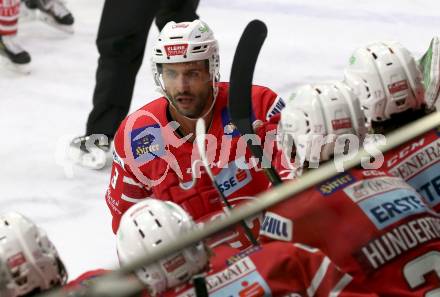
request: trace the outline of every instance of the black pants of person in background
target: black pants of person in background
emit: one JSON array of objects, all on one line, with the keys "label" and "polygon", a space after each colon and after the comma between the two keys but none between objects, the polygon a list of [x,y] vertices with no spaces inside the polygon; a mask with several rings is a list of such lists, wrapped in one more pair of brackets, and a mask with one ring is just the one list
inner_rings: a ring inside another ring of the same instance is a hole
[{"label": "black pants of person in background", "polygon": [[148,33],[154,18],[156,18],[156,24],[160,31],[169,20],[178,22],[191,21],[198,18],[196,11],[199,0],[106,0],[102,14],[96,43],[100,55],[96,75],[96,84],[93,96],[93,108],[88,117],[86,129],[86,135],[97,134],[106,134],[111,140],[122,120],[126,117],[130,107],[136,76],[143,59]]}]

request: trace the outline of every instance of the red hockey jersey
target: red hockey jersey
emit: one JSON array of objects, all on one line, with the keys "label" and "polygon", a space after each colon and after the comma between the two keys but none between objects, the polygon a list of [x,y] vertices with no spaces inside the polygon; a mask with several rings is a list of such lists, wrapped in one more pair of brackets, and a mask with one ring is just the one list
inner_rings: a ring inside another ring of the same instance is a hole
[{"label": "red hockey jersey", "polygon": [[269,209],[266,213],[261,232],[263,241],[272,240],[280,240],[303,243],[320,249],[334,261],[339,267],[353,276],[355,281],[367,284],[368,288],[382,296],[423,296],[432,290],[440,290],[440,240],[440,219],[427,206],[420,195],[400,178],[388,176],[383,171],[355,169],[340,174],[286,201]]},{"label": "red hockey jersey", "polygon": [[384,154],[384,164],[382,168],[394,176],[400,177],[407,181],[412,186],[422,195],[430,206],[438,212],[440,212],[440,128],[429,131],[423,135],[412,140],[399,147]]},{"label": "red hockey jersey", "polygon": [[[110,183],[106,196],[106,202],[113,216],[113,232],[117,231],[121,215],[134,203],[150,198],[173,201],[183,207],[196,221],[222,210],[223,204],[211,181],[203,168],[196,145],[177,136],[175,122],[170,122],[167,116],[168,102],[166,98],[162,97],[146,105],[129,116],[123,121],[116,134],[115,139],[114,159]],[[246,165],[251,155],[244,140],[240,136],[238,131],[230,121],[227,106],[229,83],[219,83],[219,90],[213,113],[213,119],[208,131],[208,156],[213,159],[212,170],[223,193],[232,205],[254,199],[255,195],[267,189],[269,182],[261,169]],[[269,89],[261,86],[252,86],[253,120],[266,121],[273,115],[279,112],[284,105],[282,99]]]},{"label": "red hockey jersey", "polygon": [[[342,272],[320,251],[303,245],[280,242],[273,242],[259,247],[254,247],[240,252],[227,245],[222,245],[214,249],[210,264],[210,270],[205,278],[209,296],[216,297],[232,296],[237,297],[292,296],[292,297],[313,296],[373,297],[378,295],[367,292],[352,282],[351,276]],[[189,283],[169,290],[159,297],[195,297],[194,287]],[[72,282],[72,285],[89,285],[87,273]],[[143,293],[143,297],[148,297],[148,293]],[[93,278],[97,273],[91,273]]]}]

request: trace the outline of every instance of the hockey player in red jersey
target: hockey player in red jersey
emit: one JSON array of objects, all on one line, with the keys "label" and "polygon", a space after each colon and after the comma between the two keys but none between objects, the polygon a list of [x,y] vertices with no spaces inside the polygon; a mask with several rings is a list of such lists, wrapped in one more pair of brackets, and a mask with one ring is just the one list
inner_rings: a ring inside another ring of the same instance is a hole
[{"label": "hockey player in red jersey", "polygon": [[[0,55],[5,57],[14,67],[17,70],[24,73],[29,73],[29,64],[31,61],[31,57],[29,53],[21,47],[16,37],[18,28],[18,24],[20,13],[20,0],[0,0]],[[25,0],[26,7],[34,10],[38,10],[41,19],[57,28],[71,32],[74,21],[72,14],[70,12],[60,0]]]},{"label": "hockey player in red jersey", "polygon": [[16,38],[20,8],[20,0],[0,0],[0,55],[4,56],[13,63],[17,65],[21,65],[28,64],[31,60],[29,53],[22,48],[17,42]]},{"label": "hockey player in red jersey", "polygon": [[39,293],[64,285],[67,280],[67,273],[63,263],[60,258],[57,251],[45,232],[27,218],[15,212],[8,212],[0,216],[0,297],[6,297],[33,296]]},{"label": "hockey player in red jersey", "polygon": [[[223,205],[207,174],[203,170],[197,149],[193,142],[195,135],[195,126],[197,118],[204,118],[214,142],[209,155],[216,156],[212,163],[212,170],[221,189],[229,201],[233,205],[254,199],[255,195],[268,187],[269,182],[261,169],[246,165],[251,155],[244,140],[239,141],[239,132],[230,121],[227,106],[229,83],[219,81],[219,62],[218,45],[213,33],[206,23],[198,20],[191,22],[177,23],[171,22],[166,25],[158,38],[153,50],[152,64],[154,77],[164,96],[151,102],[130,115],[122,122],[114,139],[114,159],[110,183],[106,196],[106,201],[113,217],[113,232],[117,231],[121,215],[134,203],[151,198],[174,201],[191,214],[198,221],[222,210]],[[269,89],[261,86],[252,86],[253,120],[266,122],[284,106],[282,99]],[[258,229],[258,221],[254,225]]]},{"label": "hockey player in red jersey", "polygon": [[[410,52],[398,43],[376,43],[357,49],[352,56],[350,65],[345,69],[345,80],[358,95],[366,117],[374,133],[386,134],[402,126],[420,118],[431,112],[436,111],[434,106],[439,95],[440,81],[440,50],[439,40],[437,37],[432,40],[430,48],[421,61],[424,69],[423,76]],[[382,168],[395,176],[401,177],[416,189],[436,211],[440,211],[440,129],[434,129],[404,144],[397,148],[385,153],[385,159]]]},{"label": "hockey player in red jersey", "polygon": [[[196,296],[192,281],[196,274],[204,273],[206,286],[209,296],[245,296],[249,297],[270,296],[377,296],[361,290],[352,283],[349,275],[340,271],[329,259],[318,250],[299,244],[276,242],[261,246],[255,246],[241,252],[225,244],[220,245],[209,251],[204,243],[199,242],[163,259],[157,261],[136,271],[137,277],[145,284],[150,296]],[[145,254],[177,240],[182,235],[198,227],[184,209],[172,202],[149,199],[133,206],[123,215],[117,235],[117,248],[121,265],[130,262]]]},{"label": "hockey player in red jersey", "polygon": [[[263,241],[278,240],[303,243],[320,249],[343,270],[352,275],[354,281],[367,285],[369,289],[381,296],[426,296],[440,290],[440,240],[440,220],[424,202],[420,195],[400,178],[390,176],[381,171],[356,168],[341,173],[269,209],[266,213],[261,232]],[[281,113],[279,137],[282,141],[283,152],[290,158],[293,142],[297,170],[306,170],[326,161],[340,162],[332,155],[339,156],[351,151],[351,146],[362,143],[364,122],[357,98],[342,83],[334,84],[306,86],[299,89],[294,99],[289,101]],[[372,166],[371,160],[367,158],[362,162],[363,167]]]}]

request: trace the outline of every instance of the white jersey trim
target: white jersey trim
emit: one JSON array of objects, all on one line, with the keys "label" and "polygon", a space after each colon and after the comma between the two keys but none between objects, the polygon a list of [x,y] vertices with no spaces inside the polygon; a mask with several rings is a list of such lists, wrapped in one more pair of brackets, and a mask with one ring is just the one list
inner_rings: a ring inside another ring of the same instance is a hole
[{"label": "white jersey trim", "polygon": [[142,184],[137,182],[133,179],[129,177],[125,176],[123,178],[123,182],[127,184],[128,184],[140,187],[141,188],[143,188],[143,185]]},{"label": "white jersey trim", "polygon": [[307,290],[307,294],[309,297],[313,297],[314,296],[322,281],[328,269],[330,263],[331,263],[329,258],[325,257],[321,263],[321,264],[318,270],[313,278],[311,283],[308,289]]},{"label": "white jersey trim", "polygon": [[6,21],[10,22],[11,21],[15,21],[19,19],[19,15],[13,15],[11,16],[0,16],[0,21]]},{"label": "white jersey trim", "polygon": [[329,295],[329,297],[337,297],[347,285],[351,282],[352,278],[350,275],[346,274],[345,274],[337,284],[332,290]]},{"label": "white jersey trim", "polygon": [[147,199],[152,199],[152,197],[140,198],[139,199],[131,198],[123,194],[122,193],[121,198],[122,200],[133,203],[137,203],[143,201]]},{"label": "white jersey trim", "polygon": [[7,31],[13,31],[17,30],[18,26],[17,24],[11,25],[6,25],[4,26],[0,24],[0,30]]}]

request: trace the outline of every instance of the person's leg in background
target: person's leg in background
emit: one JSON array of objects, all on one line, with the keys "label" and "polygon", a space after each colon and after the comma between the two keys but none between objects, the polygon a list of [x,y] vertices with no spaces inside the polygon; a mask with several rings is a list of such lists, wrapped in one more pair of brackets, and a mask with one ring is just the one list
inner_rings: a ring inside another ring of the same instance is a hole
[{"label": "person's leg in background", "polygon": [[18,26],[18,21],[20,10],[20,0],[0,0],[0,54],[4,56],[11,62],[17,65],[22,65],[30,63],[31,59],[29,53],[22,48],[17,42],[16,37]]},{"label": "person's leg in background", "polygon": [[110,144],[120,123],[127,115],[130,105],[137,73],[142,63],[148,32],[159,6],[159,0],[133,0],[129,2],[118,0],[106,0],[102,13],[96,43],[99,54],[98,65],[96,73],[96,83],[93,96],[93,108],[88,117],[85,136],[74,138],[71,143],[69,152],[70,158],[80,165],[94,169],[99,169],[106,165],[106,154],[101,153],[109,150]]},{"label": "person's leg in background", "polygon": [[86,128],[86,135],[97,134],[105,134],[112,139],[120,123],[127,115],[130,105],[137,73],[142,63],[149,29],[159,7],[159,1],[149,0],[134,0],[129,2],[118,0],[106,0],[97,37],[97,46],[100,55],[96,75],[96,84],[93,97],[93,108],[88,118]]},{"label": "person's leg in background", "polygon": [[160,9],[156,15],[156,19],[155,22],[160,31],[169,21],[181,22],[188,21],[192,21],[199,18],[196,12],[199,2],[199,0],[162,0]]},{"label": "person's leg in background", "polygon": [[[198,18],[196,11],[198,4],[198,0],[164,0],[160,1],[146,0],[132,0],[128,6],[125,1],[117,0],[106,0],[103,11],[97,39],[97,46],[100,54],[96,76],[96,84],[93,97],[93,108],[88,117],[86,128],[86,135],[74,139],[71,144],[71,148],[79,148],[82,153],[74,155],[79,156],[90,153],[86,146],[86,142],[90,139],[90,135],[105,135],[108,141],[98,141],[103,138],[96,137],[92,142],[95,146],[104,150],[108,150],[110,142],[113,138],[119,125],[129,112],[136,76],[143,59],[147,37],[153,19],[157,15],[157,24],[160,31],[167,22],[172,20],[181,21],[191,21]],[[99,170],[99,166],[88,166],[79,160],[76,160],[79,164]]]},{"label": "person's leg in background", "polygon": [[27,9],[35,12],[38,8],[39,14],[39,19],[56,28],[65,31],[69,33],[73,33],[74,16],[71,12],[66,6],[62,0],[22,0],[25,4]]}]

